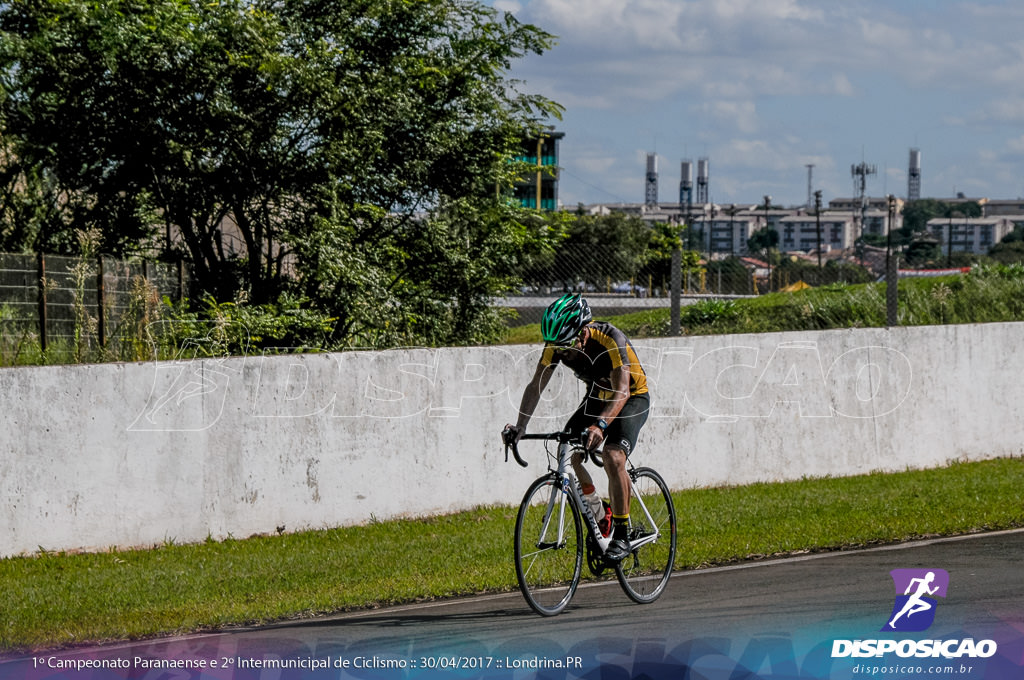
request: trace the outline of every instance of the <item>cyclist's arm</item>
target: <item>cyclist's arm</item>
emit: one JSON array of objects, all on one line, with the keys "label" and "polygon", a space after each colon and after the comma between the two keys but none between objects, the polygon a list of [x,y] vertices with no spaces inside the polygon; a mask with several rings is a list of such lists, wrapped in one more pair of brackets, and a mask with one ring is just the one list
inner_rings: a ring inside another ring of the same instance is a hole
[{"label": "cyclist's arm", "polygon": [[524,390],[519,411],[518,419],[515,427],[520,437],[525,433],[527,425],[540,401],[540,397],[549,381],[554,369],[554,364],[546,364],[542,359],[538,364],[534,374]]},{"label": "cyclist's arm", "polygon": [[630,396],[630,368],[629,364],[624,364],[613,370],[610,378],[612,389],[614,395],[602,411],[599,417],[610,423],[614,420],[622,409]]}]

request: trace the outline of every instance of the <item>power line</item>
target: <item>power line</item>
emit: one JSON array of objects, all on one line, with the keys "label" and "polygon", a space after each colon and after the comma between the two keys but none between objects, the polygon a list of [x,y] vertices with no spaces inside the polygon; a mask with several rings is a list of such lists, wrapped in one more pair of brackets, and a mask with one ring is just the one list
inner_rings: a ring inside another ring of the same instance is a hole
[{"label": "power line", "polygon": [[561,167],[559,171],[570,177],[591,188],[601,192],[615,199],[620,203],[628,203],[625,199],[617,195],[582,178],[563,167]]}]

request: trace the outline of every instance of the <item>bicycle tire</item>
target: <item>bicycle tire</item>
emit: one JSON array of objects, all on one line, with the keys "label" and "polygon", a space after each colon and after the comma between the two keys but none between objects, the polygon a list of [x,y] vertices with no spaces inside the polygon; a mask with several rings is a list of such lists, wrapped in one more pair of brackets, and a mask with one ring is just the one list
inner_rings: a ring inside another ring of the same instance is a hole
[{"label": "bicycle tire", "polygon": [[[676,515],[671,495],[665,482],[657,472],[650,468],[640,467],[630,472],[637,497],[632,498],[630,514],[631,519],[630,536],[631,543],[649,535],[655,527],[647,526],[649,512],[660,534],[659,538],[636,549],[616,565],[616,574],[621,586],[629,598],[640,604],[650,603],[658,599],[666,586],[674,566],[677,543]],[[643,512],[641,501],[647,509],[648,513]]]},{"label": "bicycle tire", "polygon": [[[545,616],[553,616],[561,612],[571,600],[580,581],[584,555],[584,538],[580,512],[553,474],[535,480],[527,490],[517,514],[514,537],[515,568],[520,589],[526,601],[534,611]],[[545,525],[545,517],[549,506],[553,506],[549,522]],[[564,531],[561,540],[557,540],[559,523]]]}]

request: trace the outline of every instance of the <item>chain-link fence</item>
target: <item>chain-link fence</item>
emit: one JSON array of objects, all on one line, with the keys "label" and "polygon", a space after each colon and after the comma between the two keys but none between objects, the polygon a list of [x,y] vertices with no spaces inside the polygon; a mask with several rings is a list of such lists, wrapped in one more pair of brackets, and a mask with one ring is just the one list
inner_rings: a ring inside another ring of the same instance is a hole
[{"label": "chain-link fence", "polygon": [[175,301],[185,296],[189,281],[187,268],[182,263],[170,264],[141,261],[121,261],[106,257],[83,258],[26,254],[0,254],[0,365],[92,360],[99,359],[139,359],[138,344],[147,342],[144,328],[155,317],[163,296]]},{"label": "chain-link fence", "polygon": [[[635,297],[668,297],[671,289],[671,254],[632,253],[606,246],[575,244],[561,247],[556,251],[532,256],[523,271],[523,294],[547,294],[558,291],[576,290],[610,295],[617,294]],[[692,262],[684,262],[681,284],[685,293],[753,294],[755,263],[746,263],[738,257],[720,261],[704,262],[693,258]]]},{"label": "chain-link fence", "polygon": [[[556,296],[569,291],[585,293],[596,314],[607,316],[654,308],[671,307],[672,278],[671,253],[653,254],[646,252],[632,255],[622,250],[599,245],[587,246],[573,244],[529,259],[529,264],[524,268],[521,287],[517,294],[502,301],[517,312],[512,324],[538,323],[544,307]],[[873,279],[865,267],[834,261],[821,264],[791,257],[775,258],[773,266],[755,256],[731,257],[706,261],[690,250],[682,253],[679,286],[682,306],[709,297],[737,297],[759,295],[767,292],[838,283],[863,283]]]}]

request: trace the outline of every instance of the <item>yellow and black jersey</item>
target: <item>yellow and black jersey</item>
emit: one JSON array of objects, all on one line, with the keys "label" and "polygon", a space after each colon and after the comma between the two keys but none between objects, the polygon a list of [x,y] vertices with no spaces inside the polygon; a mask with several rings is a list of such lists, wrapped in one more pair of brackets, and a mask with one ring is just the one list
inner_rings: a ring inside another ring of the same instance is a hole
[{"label": "yellow and black jersey", "polygon": [[630,374],[630,396],[646,394],[648,390],[645,373],[632,345],[622,332],[608,322],[596,321],[588,324],[591,333],[585,346],[561,349],[549,344],[545,346],[541,361],[543,367],[561,363],[573,370],[577,377],[588,384],[593,396],[607,400],[612,398],[611,385],[612,371],[624,365],[628,366]]}]

